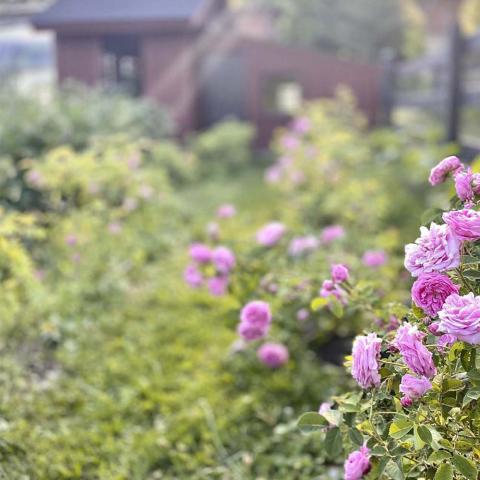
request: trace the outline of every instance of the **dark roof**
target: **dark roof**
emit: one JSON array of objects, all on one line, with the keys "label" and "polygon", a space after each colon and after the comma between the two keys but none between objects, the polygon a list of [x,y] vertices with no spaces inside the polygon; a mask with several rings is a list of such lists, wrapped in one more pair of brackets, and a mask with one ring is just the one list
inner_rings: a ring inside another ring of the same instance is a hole
[{"label": "dark roof", "polygon": [[33,22],[36,26],[45,27],[75,23],[103,23],[118,22],[188,20],[195,16],[209,0],[57,0],[50,8],[34,17]]}]

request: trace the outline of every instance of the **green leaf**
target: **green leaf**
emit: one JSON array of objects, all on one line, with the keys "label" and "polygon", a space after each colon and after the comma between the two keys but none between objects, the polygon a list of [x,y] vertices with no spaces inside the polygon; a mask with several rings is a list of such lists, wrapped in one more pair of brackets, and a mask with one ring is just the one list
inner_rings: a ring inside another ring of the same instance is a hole
[{"label": "green leaf", "polygon": [[406,435],[410,432],[414,425],[411,421],[405,418],[398,418],[391,424],[389,430],[389,434],[392,438],[399,439]]},{"label": "green leaf", "polygon": [[480,387],[478,387],[468,390],[463,399],[462,406],[463,407],[467,406],[470,403],[475,400],[478,400],[480,397]]},{"label": "green leaf", "polygon": [[469,279],[474,280],[480,279],[480,271],[470,269],[463,272],[463,276]]},{"label": "green leaf", "polygon": [[383,447],[379,445],[377,445],[371,449],[371,455],[376,456],[384,456],[387,454],[387,450]]},{"label": "green leaf", "polygon": [[321,415],[316,412],[309,412],[302,415],[299,419],[297,424],[300,429],[303,433],[309,433],[323,428],[329,425],[328,421]]},{"label": "green leaf", "polygon": [[327,453],[331,458],[335,458],[339,456],[342,452],[343,448],[343,443],[341,433],[339,428],[335,427],[335,428],[329,430],[326,435],[325,440],[325,449]]},{"label": "green leaf", "polygon": [[462,264],[468,265],[471,264],[479,264],[480,262],[480,258],[466,255],[463,255],[461,259]]},{"label": "green leaf", "polygon": [[353,428],[349,430],[349,436],[352,442],[353,443],[360,446],[363,445],[364,441],[363,435],[362,435],[360,431],[355,428]]},{"label": "green leaf", "polygon": [[414,431],[414,444],[415,450],[421,450],[426,444],[426,443],[420,436],[418,432],[419,427],[416,425],[415,424]]},{"label": "green leaf", "polygon": [[471,461],[460,455],[454,453],[453,462],[456,470],[469,480],[477,480],[478,474],[477,468],[475,466]]},{"label": "green leaf", "polygon": [[394,480],[404,480],[403,468],[402,468],[401,464],[401,460],[398,461],[398,463],[392,460],[390,460],[387,464],[385,470],[386,473]]},{"label": "green leaf", "polygon": [[449,464],[441,464],[437,471],[435,475],[434,480],[452,480],[453,478],[453,469],[451,465]]},{"label": "green leaf", "polygon": [[431,208],[427,210],[422,214],[421,221],[422,225],[424,225],[429,226],[431,222],[441,219],[443,212],[444,211],[438,208]]},{"label": "green leaf", "polygon": [[432,435],[430,431],[426,426],[422,425],[417,427],[417,432],[419,436],[426,444],[431,445],[433,440],[433,439]]},{"label": "green leaf", "polygon": [[327,411],[322,414],[323,416],[327,421],[330,425],[339,426],[342,422],[342,413],[337,410],[329,410],[331,411]]},{"label": "green leaf", "polygon": [[331,310],[334,316],[338,318],[342,318],[343,316],[344,310],[343,306],[338,299],[333,296],[330,296],[329,307]]},{"label": "green leaf", "polygon": [[428,463],[433,464],[439,463],[443,462],[443,461],[451,458],[451,454],[448,452],[444,450],[439,450],[432,453],[427,460]]},{"label": "green leaf", "polygon": [[443,382],[442,385],[442,389],[443,393],[449,392],[452,391],[458,391],[464,389],[465,385],[465,382],[451,377],[446,377]]},{"label": "green leaf", "polygon": [[328,304],[329,303],[327,298],[319,297],[317,297],[311,301],[310,307],[312,311],[317,311],[327,306]]}]

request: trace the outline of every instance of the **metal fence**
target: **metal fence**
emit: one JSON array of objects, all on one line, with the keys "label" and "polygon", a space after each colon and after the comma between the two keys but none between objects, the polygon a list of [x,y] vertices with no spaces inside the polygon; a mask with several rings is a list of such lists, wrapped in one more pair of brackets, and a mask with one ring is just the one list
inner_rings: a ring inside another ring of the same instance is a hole
[{"label": "metal fence", "polygon": [[480,152],[480,33],[467,37],[463,35],[458,24],[452,27],[447,47],[435,55],[408,61],[399,62],[391,61],[386,64],[383,97],[385,122],[391,122],[396,108],[414,108],[431,114],[441,121],[444,131],[444,140],[458,143],[468,152]]}]

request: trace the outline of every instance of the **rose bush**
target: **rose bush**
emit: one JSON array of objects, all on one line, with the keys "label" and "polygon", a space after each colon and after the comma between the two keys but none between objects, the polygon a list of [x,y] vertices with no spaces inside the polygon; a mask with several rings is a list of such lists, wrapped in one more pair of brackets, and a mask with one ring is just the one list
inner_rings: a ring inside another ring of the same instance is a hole
[{"label": "rose bush", "polygon": [[480,252],[475,231],[478,214],[478,194],[462,195],[474,184],[472,174],[459,193],[458,176],[469,170],[455,157],[449,157],[432,170],[429,182],[434,185],[444,182],[449,174],[455,180],[458,197],[453,199],[449,210],[437,216],[446,223],[422,226],[420,239],[405,247],[405,266],[416,279],[412,289],[412,308],[404,315],[398,328],[391,330],[381,328],[356,338],[351,356],[346,363],[362,390],[334,397],[328,413],[307,413],[299,421],[301,428],[323,430],[326,449],[334,460],[339,455],[348,455],[344,466],[345,478],[355,479],[370,478],[401,479],[405,478],[448,479],[458,478],[477,479],[480,450],[480,369],[478,347],[480,343],[480,295],[479,278]]}]

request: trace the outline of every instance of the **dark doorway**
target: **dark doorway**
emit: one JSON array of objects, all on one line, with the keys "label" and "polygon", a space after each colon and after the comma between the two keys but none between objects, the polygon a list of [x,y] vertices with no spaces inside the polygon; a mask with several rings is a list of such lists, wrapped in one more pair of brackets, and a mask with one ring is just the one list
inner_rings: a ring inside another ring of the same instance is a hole
[{"label": "dark doorway", "polygon": [[116,89],[133,96],[138,96],[142,94],[141,63],[139,37],[132,35],[112,35],[104,38],[103,71],[104,86],[108,89]]},{"label": "dark doorway", "polygon": [[241,120],[246,120],[246,103],[247,99],[245,62],[241,56],[237,55],[229,56],[212,56],[206,59],[203,65],[201,77],[200,106],[200,124],[201,128],[206,128],[216,123],[229,118],[235,118]]}]

